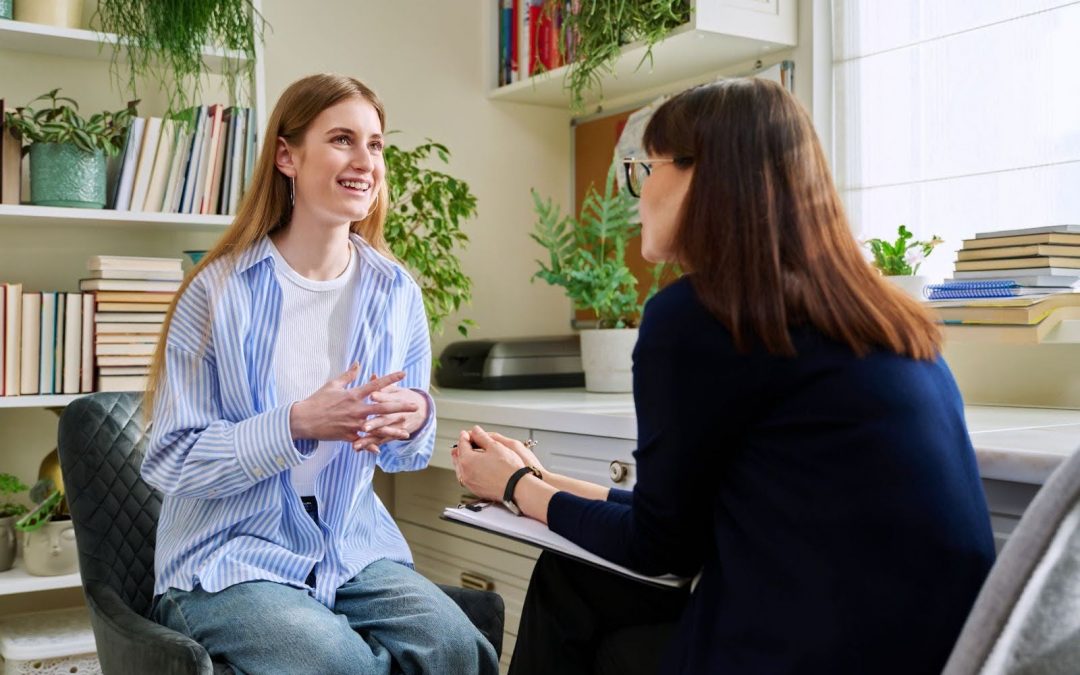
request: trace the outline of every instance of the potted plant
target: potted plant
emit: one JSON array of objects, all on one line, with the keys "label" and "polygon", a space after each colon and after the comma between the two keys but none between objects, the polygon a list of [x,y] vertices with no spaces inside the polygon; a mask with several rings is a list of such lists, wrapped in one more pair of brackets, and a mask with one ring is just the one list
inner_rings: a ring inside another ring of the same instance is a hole
[{"label": "potted plant", "polygon": [[160,89],[167,95],[170,110],[182,110],[197,102],[208,71],[204,51],[218,51],[224,54],[221,70],[230,91],[238,94],[238,83],[250,94],[254,92],[254,71],[256,43],[261,42],[267,23],[249,0],[99,0],[90,22],[102,32],[116,34],[120,39],[120,48],[113,51],[112,72],[117,82],[121,82],[121,66],[127,70],[126,89],[137,97],[136,83],[142,78],[160,83]]},{"label": "potted plant", "polygon": [[[636,278],[626,264],[625,255],[628,242],[639,234],[640,225],[634,222],[635,201],[616,184],[617,164],[613,163],[609,169],[603,194],[590,185],[578,217],[561,216],[559,208],[532,191],[536,211],[539,218],[530,237],[549,251],[549,262],[537,261],[541,268],[533,277],[564,288],[575,309],[591,310],[596,316],[596,329],[581,330],[582,362],[588,391],[616,393],[632,391],[631,356],[637,337],[637,325],[643,305],[639,298]],[[654,279],[646,299],[656,291],[663,267],[657,265],[653,270]]]},{"label": "potted plant", "polygon": [[[55,89],[6,114],[6,123],[17,139],[29,144],[31,189],[31,203],[36,205],[93,208],[103,208],[106,201],[106,157],[118,155],[123,145],[127,126],[136,113],[136,101],[130,102],[127,107],[116,112],[101,112],[84,119],[79,115],[77,101],[58,95],[60,89]],[[36,110],[30,106],[40,101],[47,101],[47,106]]]},{"label": "potted plant", "polygon": [[[641,41],[647,50],[638,66],[652,62],[652,46],[661,41],[673,30],[689,21],[691,9],[689,0],[606,0],[602,2],[585,0],[573,3],[577,11],[563,12],[562,35],[563,39],[559,40],[560,52],[569,65],[564,81],[564,88],[570,92],[570,107],[575,113],[584,110],[584,94],[594,88],[599,89],[603,71],[612,72],[622,46],[635,41]],[[565,3],[546,0],[543,11],[550,15]]]},{"label": "potted plant", "polygon": [[928,277],[916,275],[921,264],[936,246],[940,245],[944,240],[935,235],[928,241],[916,241],[905,225],[901,224],[898,229],[898,237],[894,243],[876,237],[864,242],[873,255],[873,264],[884,276],[911,296],[920,301],[924,299],[923,290],[928,282]]},{"label": "potted plant", "polygon": [[52,478],[41,478],[31,489],[30,498],[38,506],[15,522],[15,528],[24,533],[23,553],[26,570],[29,574],[40,576],[52,576],[74,573],[78,568],[77,550],[73,525],[70,516],[61,512],[64,495],[62,488],[57,488]]},{"label": "potted plant", "polygon": [[[391,207],[385,221],[385,236],[393,253],[413,274],[423,293],[425,308],[432,333],[441,333],[443,320],[471,299],[471,281],[464,273],[453,249],[468,243],[468,237],[460,227],[465,220],[476,215],[476,199],[465,182],[427,166],[433,156],[448,165],[450,156],[449,150],[443,145],[429,139],[410,150],[387,144],[384,154]],[[465,336],[473,322],[465,318],[457,325],[458,332]]]},{"label": "potted plant", "polygon": [[25,491],[29,488],[15,476],[7,473],[0,473],[0,497],[3,501],[0,505],[0,572],[12,569],[17,549],[14,525],[19,516],[25,514],[28,510],[25,505],[11,501],[14,495]]}]

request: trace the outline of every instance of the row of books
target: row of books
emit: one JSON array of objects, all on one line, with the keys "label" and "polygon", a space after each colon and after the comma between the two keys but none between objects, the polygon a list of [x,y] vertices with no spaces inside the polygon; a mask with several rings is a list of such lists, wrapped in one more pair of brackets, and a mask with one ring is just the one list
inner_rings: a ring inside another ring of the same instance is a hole
[{"label": "row of books", "polygon": [[930,305],[944,325],[947,338],[953,340],[1022,344],[1037,344],[1046,340],[1062,321],[1080,319],[1080,225],[1060,225],[1017,230],[979,233],[972,239],[966,240],[958,254],[953,278],[927,288]]},{"label": "row of books", "polygon": [[88,262],[89,277],[80,280],[80,292],[24,292],[21,284],[0,284],[0,337],[2,341],[0,368],[0,396],[74,394],[95,391],[136,391],[145,389],[150,364],[170,304],[182,278],[181,259],[94,256]]},{"label": "row of books", "polygon": [[552,70],[574,60],[576,40],[564,34],[563,25],[564,18],[577,7],[579,1],[567,2],[548,0],[496,0],[499,19],[498,82],[500,86],[524,79],[543,71]]},{"label": "row of books", "polygon": [[192,107],[171,118],[134,118],[129,126],[126,143],[115,176],[108,207],[122,211],[233,215],[250,182],[256,156],[256,125],[251,108],[231,107],[216,104]]}]

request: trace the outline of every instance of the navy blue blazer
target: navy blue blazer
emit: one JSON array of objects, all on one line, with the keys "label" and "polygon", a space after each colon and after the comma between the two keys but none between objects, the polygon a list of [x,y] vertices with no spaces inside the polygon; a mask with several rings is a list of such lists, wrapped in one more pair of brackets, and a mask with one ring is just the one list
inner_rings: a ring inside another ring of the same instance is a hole
[{"label": "navy blue blazer", "polygon": [[739,674],[749,673],[914,674],[940,672],[995,556],[986,503],[964,418],[961,396],[944,360],[918,361],[880,350],[861,358],[812,329],[793,330],[796,358],[772,356],[760,349],[738,354],[728,330],[705,309],[685,276],[655,296],[646,307],[634,356],[634,394],[638,425],[637,482],[632,493],[614,490],[606,503],[558,493],[547,511],[551,529],[606,558],[647,574],[702,574],[664,661],[663,672]]}]

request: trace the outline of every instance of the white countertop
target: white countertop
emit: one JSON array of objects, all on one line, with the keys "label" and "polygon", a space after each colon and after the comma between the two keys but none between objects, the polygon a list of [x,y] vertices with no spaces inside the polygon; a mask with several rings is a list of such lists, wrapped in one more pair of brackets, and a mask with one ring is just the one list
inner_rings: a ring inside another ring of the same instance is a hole
[{"label": "white countertop", "polygon": [[[455,389],[441,389],[433,392],[439,419],[471,423],[507,425],[525,428],[627,439],[636,439],[636,423],[632,397],[628,394],[597,394],[578,389],[483,391]],[[983,406],[965,406],[965,416],[983,478],[1042,484],[1054,469],[1080,445],[1080,410]]]}]

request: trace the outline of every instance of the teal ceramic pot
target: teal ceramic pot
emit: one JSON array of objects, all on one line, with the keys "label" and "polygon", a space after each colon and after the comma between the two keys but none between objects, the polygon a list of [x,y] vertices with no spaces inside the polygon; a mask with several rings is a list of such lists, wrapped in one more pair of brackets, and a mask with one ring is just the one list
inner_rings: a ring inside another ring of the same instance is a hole
[{"label": "teal ceramic pot", "polygon": [[0,19],[12,19],[13,4],[13,0],[0,0]]},{"label": "teal ceramic pot", "polygon": [[100,209],[104,207],[106,200],[106,158],[103,151],[85,152],[73,144],[35,143],[30,146],[30,173],[31,203],[35,205]]},{"label": "teal ceramic pot", "polygon": [[193,265],[197,265],[206,253],[208,251],[202,250],[189,250],[184,252],[189,258]]}]

